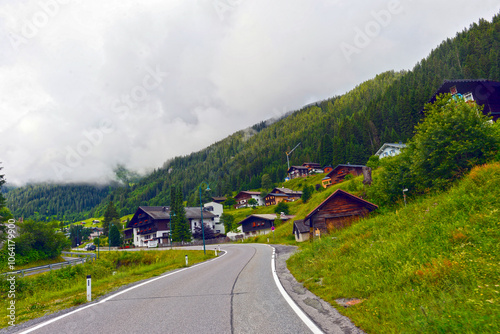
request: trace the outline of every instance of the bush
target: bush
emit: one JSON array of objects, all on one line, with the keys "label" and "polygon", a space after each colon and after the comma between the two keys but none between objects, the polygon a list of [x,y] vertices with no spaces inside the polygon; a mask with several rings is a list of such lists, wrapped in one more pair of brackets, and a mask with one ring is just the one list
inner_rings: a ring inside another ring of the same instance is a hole
[{"label": "bush", "polygon": [[425,111],[426,117],[415,129],[415,136],[409,141],[407,146],[399,156],[381,159],[382,172],[379,177],[368,191],[372,199],[376,198],[379,204],[392,203],[402,198],[402,189],[408,189],[408,196],[426,193],[432,189],[437,190],[447,189],[455,180],[459,179],[475,166],[493,160],[500,146],[499,126],[490,124],[489,117],[483,115],[481,107],[474,103],[466,102],[462,99],[452,100],[450,94],[440,95],[434,104],[428,104]]}]

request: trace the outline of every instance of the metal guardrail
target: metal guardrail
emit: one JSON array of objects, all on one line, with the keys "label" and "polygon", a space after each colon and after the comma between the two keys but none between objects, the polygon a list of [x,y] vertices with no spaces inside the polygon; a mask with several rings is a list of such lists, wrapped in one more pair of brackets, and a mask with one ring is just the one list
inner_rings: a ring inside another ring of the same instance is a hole
[{"label": "metal guardrail", "polygon": [[47,269],[51,270],[61,268],[65,266],[70,265],[76,264],[79,262],[83,263],[90,259],[92,261],[96,259],[96,254],[92,253],[81,253],[67,252],[63,251],[61,255],[67,255],[71,256],[75,255],[79,257],[78,259],[70,260],[53,264],[28,268],[10,272],[2,273],[2,275],[14,275],[21,274],[22,278],[27,273],[44,270]]},{"label": "metal guardrail", "polygon": [[67,255],[72,257],[74,255],[79,257],[81,256],[90,257],[92,261],[96,259],[96,254],[94,253],[86,253],[70,252],[62,251],[61,254],[63,255]]}]

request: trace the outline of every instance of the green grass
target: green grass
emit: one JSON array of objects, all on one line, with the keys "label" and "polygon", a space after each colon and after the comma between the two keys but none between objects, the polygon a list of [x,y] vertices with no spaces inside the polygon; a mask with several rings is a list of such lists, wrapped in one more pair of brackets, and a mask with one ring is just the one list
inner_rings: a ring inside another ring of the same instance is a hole
[{"label": "green grass", "polygon": [[[160,275],[165,272],[185,266],[185,255],[188,254],[190,265],[215,257],[211,252],[204,255],[202,251],[175,250],[159,251],[101,252],[99,260],[58,270],[26,277],[16,277],[15,303],[16,307],[16,324],[40,317],[70,307],[86,303],[86,275],[92,275],[92,300],[115,290],[121,286],[141,280]],[[8,296],[9,284],[3,277],[0,281],[0,298],[7,301],[11,300]],[[8,326],[7,310],[5,306],[1,312],[0,329]]]},{"label": "green grass", "polygon": [[[16,265],[15,268],[16,272],[18,270],[29,268],[57,263],[67,261],[61,256],[56,257],[58,258],[50,259],[45,259],[32,262],[27,264],[21,265]],[[0,269],[1,272],[8,272],[12,271],[8,268],[8,264],[6,263],[4,267]]]},{"label": "green grass", "polygon": [[[500,163],[494,163],[489,165],[478,167],[449,191],[420,199],[393,212],[375,215],[371,218],[358,221],[349,228],[322,237],[320,241],[301,244],[302,250],[287,262],[292,274],[311,291],[329,302],[368,333],[498,333],[500,329],[499,321],[500,307],[500,239]],[[348,308],[339,307],[336,302],[337,298],[359,298],[364,302]]]}]

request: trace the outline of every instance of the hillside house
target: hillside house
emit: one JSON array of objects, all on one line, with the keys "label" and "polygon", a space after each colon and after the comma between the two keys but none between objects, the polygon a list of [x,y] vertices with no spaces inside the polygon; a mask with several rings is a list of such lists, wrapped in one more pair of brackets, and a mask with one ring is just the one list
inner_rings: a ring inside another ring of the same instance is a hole
[{"label": "hillside house", "polygon": [[445,80],[441,86],[434,94],[429,101],[429,103],[434,103],[439,94],[450,93],[452,94],[454,98],[463,98],[467,101],[475,101],[479,106],[484,106],[483,113],[492,116],[495,122],[500,116],[500,82],[488,80]]},{"label": "hillside house", "polygon": [[323,168],[323,172],[327,174],[331,172],[333,170],[333,166],[327,165],[329,166],[324,166]]},{"label": "hillside house", "polygon": [[[160,243],[158,244],[169,244],[171,211],[169,207],[163,207],[159,206],[155,207],[140,206],[134,215],[127,225],[127,228],[132,228],[133,234],[133,244],[138,247],[146,247],[149,241]],[[201,227],[201,215],[202,213],[200,207],[186,207],[185,210],[191,232],[194,233],[196,227]],[[203,221],[205,225],[215,230],[215,215],[208,211],[204,207],[203,214]]]},{"label": "hillside house", "polygon": [[281,187],[283,188],[274,188],[269,194],[264,197],[265,204],[266,206],[275,205],[281,202],[292,202],[297,200],[301,198],[303,192],[299,191],[295,191],[287,188]]},{"label": "hillside house", "polygon": [[311,162],[307,162],[302,164],[302,167],[307,167],[309,175],[316,173],[323,173],[323,169],[322,169],[320,164],[318,163]]},{"label": "hillside house", "polygon": [[315,231],[319,229],[321,233],[325,233],[329,230],[340,229],[345,227],[351,225],[353,221],[366,216],[372,211],[378,208],[378,206],[340,189],[338,189],[333,193],[324,201],[309,213],[304,219],[304,224],[310,228],[310,230]]},{"label": "hillside house", "polygon": [[235,209],[243,208],[244,207],[251,207],[248,203],[249,200],[253,198],[258,202],[257,206],[262,206],[264,205],[264,201],[260,194],[260,192],[246,191],[241,191],[233,198],[236,200]]},{"label": "hillside house", "polygon": [[401,151],[406,145],[402,143],[384,143],[383,146],[374,154],[377,156],[381,159],[385,157],[395,156],[401,153]]},{"label": "hillside house", "polygon": [[241,229],[244,234],[244,238],[270,233],[273,230],[271,229],[274,225],[274,221],[279,217],[282,221],[286,221],[295,217],[295,216],[280,215],[272,214],[252,214],[241,221],[237,224],[241,224],[242,229]]},{"label": "hillside house", "polygon": [[362,165],[338,164],[330,173],[328,173],[322,180],[322,185],[325,189],[326,187],[342,182],[346,176],[350,174],[355,177],[363,174],[363,167],[367,167]]},{"label": "hillside house", "polygon": [[224,197],[212,197],[212,201],[218,203],[222,203],[228,198]]},{"label": "hillside house", "polygon": [[204,207],[206,210],[214,215],[214,232],[219,233],[225,234],[225,228],[223,223],[222,223],[220,218],[223,213],[223,205],[219,203],[215,202],[204,203]]},{"label": "hillside house", "polygon": [[310,227],[305,224],[303,220],[297,220],[295,221],[294,222],[293,229],[293,233],[297,242],[303,242],[309,240],[310,234]]},{"label": "hillside house", "polygon": [[294,179],[300,177],[307,177],[309,174],[309,168],[304,166],[292,166],[287,170],[288,178],[290,179]]}]

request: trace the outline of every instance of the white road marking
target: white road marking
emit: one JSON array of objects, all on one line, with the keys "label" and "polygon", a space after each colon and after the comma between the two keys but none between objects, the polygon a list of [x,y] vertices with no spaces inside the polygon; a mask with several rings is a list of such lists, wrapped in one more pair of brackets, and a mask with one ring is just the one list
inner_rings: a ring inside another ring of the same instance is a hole
[{"label": "white road marking", "polygon": [[324,332],[314,323],[292,299],[285,290],[280,281],[276,273],[275,256],[276,251],[274,247],[270,246],[273,250],[271,265],[273,277],[279,291],[280,291],[284,298],[295,312],[297,315],[306,325],[314,334],[324,334]]},{"label": "white road marking", "polygon": [[20,333],[21,334],[29,333],[62,319],[68,316],[94,306],[105,302],[111,299],[124,293],[132,290],[155,281],[181,272],[187,270],[200,266],[223,257],[227,254],[227,250],[223,255],[219,256],[216,258],[188,267],[158,277],[136,285],[114,294],[96,303],[91,304],[80,308],[47,321],[28,329]]}]

